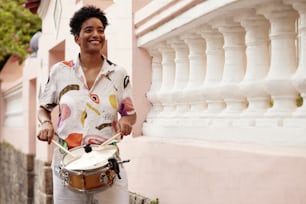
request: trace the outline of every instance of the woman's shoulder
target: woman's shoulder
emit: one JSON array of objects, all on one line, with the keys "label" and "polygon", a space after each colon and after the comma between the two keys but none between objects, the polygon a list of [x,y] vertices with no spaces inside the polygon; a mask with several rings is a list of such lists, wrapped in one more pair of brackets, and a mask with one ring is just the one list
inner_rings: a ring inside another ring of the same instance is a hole
[{"label": "woman's shoulder", "polygon": [[115,71],[117,73],[127,74],[127,72],[125,68],[121,66],[116,64],[110,60],[109,59],[105,59],[106,62],[109,67],[109,69]]},{"label": "woman's shoulder", "polygon": [[55,73],[57,72],[61,72],[66,69],[68,69],[68,70],[73,68],[75,64],[76,63],[72,60],[68,60],[70,61],[62,61],[58,62],[52,66],[50,71]]},{"label": "woman's shoulder", "polygon": [[55,68],[73,68],[75,64],[76,63],[72,60],[64,60],[62,61],[61,61],[55,64],[54,67]]}]

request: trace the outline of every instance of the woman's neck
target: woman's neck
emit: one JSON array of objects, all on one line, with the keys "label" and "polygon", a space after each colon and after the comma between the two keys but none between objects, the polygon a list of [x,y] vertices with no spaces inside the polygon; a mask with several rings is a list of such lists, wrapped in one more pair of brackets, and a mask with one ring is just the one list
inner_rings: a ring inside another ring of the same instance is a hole
[{"label": "woman's neck", "polygon": [[84,70],[85,69],[100,69],[102,65],[103,61],[102,58],[103,58],[100,54],[98,55],[86,54],[82,53],[81,55],[80,53],[80,62]]}]

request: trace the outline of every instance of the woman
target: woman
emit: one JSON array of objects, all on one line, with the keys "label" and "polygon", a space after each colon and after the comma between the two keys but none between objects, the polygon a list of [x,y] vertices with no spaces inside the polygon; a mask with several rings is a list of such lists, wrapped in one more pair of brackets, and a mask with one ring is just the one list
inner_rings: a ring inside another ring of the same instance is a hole
[{"label": "woman", "polygon": [[[74,37],[75,42],[80,46],[80,52],[75,61],[65,61],[55,64],[51,69],[48,81],[40,98],[40,107],[38,113],[38,118],[40,122],[40,130],[37,137],[42,141],[46,141],[50,144],[55,133],[51,119],[51,112],[54,107],[59,105],[60,114],[58,119],[57,132],[61,144],[68,149],[89,144],[101,144],[119,131],[122,136],[129,135],[136,120],[136,115],[133,104],[131,94],[131,87],[129,81],[129,77],[124,69],[116,65],[100,54],[105,41],[104,31],[108,23],[107,19],[103,11],[93,6],[86,6],[77,11],[72,18],[70,22],[71,33]],[[113,185],[105,189],[94,193],[81,193],[73,190],[63,185],[63,181],[60,177],[58,171],[63,154],[56,147],[54,154],[52,163],[53,171],[53,178],[54,204],[68,203],[79,204],[89,203],[110,204],[124,204],[129,202],[129,197],[127,183],[127,179],[123,168],[120,169],[121,180],[116,176]],[[118,120],[118,112],[121,118]]]}]

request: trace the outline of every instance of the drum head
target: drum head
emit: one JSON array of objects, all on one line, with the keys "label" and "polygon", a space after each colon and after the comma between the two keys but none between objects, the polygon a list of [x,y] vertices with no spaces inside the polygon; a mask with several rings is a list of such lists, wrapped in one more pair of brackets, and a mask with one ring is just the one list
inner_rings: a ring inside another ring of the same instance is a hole
[{"label": "drum head", "polygon": [[83,147],[80,147],[74,148],[70,150],[73,154],[78,156],[75,158],[73,157],[68,154],[63,158],[63,164],[65,169],[73,171],[74,170],[94,170],[92,169],[100,168],[108,164],[108,159],[114,157],[117,151],[116,147],[112,145],[107,145],[101,149],[98,149],[99,145],[92,145],[92,151],[87,153],[85,151]]}]

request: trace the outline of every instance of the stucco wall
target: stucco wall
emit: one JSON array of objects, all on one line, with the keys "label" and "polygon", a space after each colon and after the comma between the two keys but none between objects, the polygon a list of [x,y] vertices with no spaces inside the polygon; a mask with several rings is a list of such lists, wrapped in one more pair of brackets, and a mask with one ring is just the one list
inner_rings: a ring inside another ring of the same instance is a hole
[{"label": "stucco wall", "polygon": [[124,164],[128,172],[129,186],[130,190],[151,198],[158,198],[161,203],[170,204],[198,204],[202,203],[217,204],[299,204],[306,203],[306,179],[305,175],[306,167],[306,150],[303,148],[294,148],[274,146],[241,144],[241,145],[226,143],[216,143],[200,141],[190,141],[175,139],[170,141],[166,139],[146,137],[144,137],[126,139],[119,144],[123,159],[130,159],[132,162]]}]

